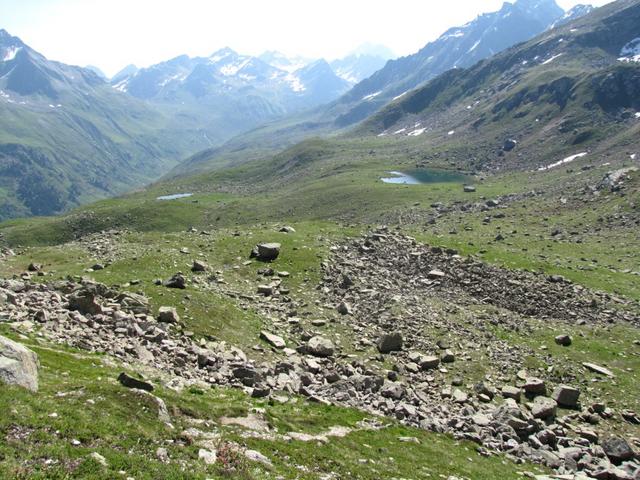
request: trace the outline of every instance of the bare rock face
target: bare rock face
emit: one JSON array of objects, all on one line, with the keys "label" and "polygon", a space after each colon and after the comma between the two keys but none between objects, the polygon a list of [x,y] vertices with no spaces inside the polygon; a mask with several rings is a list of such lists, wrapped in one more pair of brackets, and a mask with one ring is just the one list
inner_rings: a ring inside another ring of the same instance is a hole
[{"label": "bare rock face", "polygon": [[9,385],[18,385],[35,392],[38,390],[38,368],[39,364],[37,355],[32,351],[24,346],[5,337],[0,336],[0,380]]}]

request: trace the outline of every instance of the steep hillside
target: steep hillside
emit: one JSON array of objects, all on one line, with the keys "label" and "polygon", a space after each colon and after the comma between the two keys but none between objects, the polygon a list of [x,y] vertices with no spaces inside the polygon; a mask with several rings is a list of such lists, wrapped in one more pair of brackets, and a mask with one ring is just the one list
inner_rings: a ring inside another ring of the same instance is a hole
[{"label": "steep hillside", "polygon": [[169,175],[187,175],[194,172],[225,166],[255,158],[267,151],[273,154],[272,144],[275,149],[286,147],[309,136],[340,132],[351,127],[369,116],[385,105],[425,82],[450,69],[469,67],[479,61],[518,43],[526,40],[556,25],[560,25],[589,12],[592,8],[585,6],[577,7],[566,13],[552,0],[518,0],[513,3],[505,3],[499,11],[482,15],[463,26],[450,28],[436,40],[429,43],[417,53],[391,61],[370,77],[360,82],[334,102],[292,118],[260,127],[228,142],[224,145],[198,154],[175,168]]},{"label": "steep hillside", "polygon": [[[640,65],[634,58],[634,44],[638,35],[637,26],[640,21],[640,4],[636,1],[621,1],[601,8],[587,16],[557,28],[524,44],[506,51],[467,70],[457,69],[448,72],[397,100],[374,115],[359,127],[358,134],[425,137],[426,142],[457,148],[463,143],[473,144],[473,154],[464,161],[466,168],[481,170],[500,170],[516,168],[548,168],[550,152],[573,154],[587,152],[617,135],[626,143],[633,139],[640,126],[637,113],[640,108]],[[631,141],[627,147],[631,147],[637,142]]]},{"label": "steep hillside", "polygon": [[182,156],[200,148],[204,145],[193,140],[198,134],[183,127],[173,128],[164,116],[135,99],[114,90],[91,70],[66,65],[48,60],[15,37],[0,29],[0,219],[21,216],[54,214],[98,198],[113,195],[144,184],[168,169]]}]

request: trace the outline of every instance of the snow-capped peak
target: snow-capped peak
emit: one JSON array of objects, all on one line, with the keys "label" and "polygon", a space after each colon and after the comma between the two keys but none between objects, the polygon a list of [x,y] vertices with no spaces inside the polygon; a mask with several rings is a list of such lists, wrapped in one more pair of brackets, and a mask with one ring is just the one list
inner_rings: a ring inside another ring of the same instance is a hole
[{"label": "snow-capped peak", "polygon": [[236,75],[239,71],[250,63],[252,59],[251,57],[240,57],[235,60],[222,66],[221,66],[219,70],[222,75],[227,76],[231,76]]},{"label": "snow-capped peak", "polygon": [[214,64],[219,62],[230,56],[237,56],[237,53],[229,47],[225,47],[215,52],[209,57],[209,61]]}]

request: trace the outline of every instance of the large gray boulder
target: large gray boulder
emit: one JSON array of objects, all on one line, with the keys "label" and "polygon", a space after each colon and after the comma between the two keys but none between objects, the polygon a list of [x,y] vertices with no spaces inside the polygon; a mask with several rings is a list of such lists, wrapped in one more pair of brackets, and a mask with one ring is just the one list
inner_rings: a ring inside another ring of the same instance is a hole
[{"label": "large gray boulder", "polygon": [[266,261],[273,261],[279,256],[281,247],[281,243],[263,243],[256,245],[251,253],[251,257],[259,260]]},{"label": "large gray boulder", "polygon": [[380,353],[388,353],[394,351],[398,351],[402,349],[403,343],[403,338],[401,332],[393,332],[382,335],[378,342],[377,347]]},{"label": "large gray boulder", "polygon": [[93,291],[83,289],[73,293],[68,297],[69,303],[69,309],[72,310],[78,311],[83,314],[98,314],[102,313],[102,306],[96,302],[96,296]]},{"label": "large gray boulder", "polygon": [[308,342],[306,348],[308,354],[319,357],[329,357],[333,355],[335,350],[334,344],[328,339],[320,336],[313,336]]},{"label": "large gray boulder", "polygon": [[606,455],[613,463],[618,464],[624,461],[635,458],[635,454],[628,442],[623,437],[611,437],[604,440],[601,445]]},{"label": "large gray boulder", "polygon": [[578,400],[580,395],[580,391],[573,387],[565,385],[559,385],[553,390],[552,397],[560,406],[570,408],[578,408]]},{"label": "large gray boulder", "polygon": [[24,346],[5,337],[0,336],[0,380],[9,385],[18,385],[35,392],[38,390],[38,368],[39,364],[37,355],[32,351]]}]

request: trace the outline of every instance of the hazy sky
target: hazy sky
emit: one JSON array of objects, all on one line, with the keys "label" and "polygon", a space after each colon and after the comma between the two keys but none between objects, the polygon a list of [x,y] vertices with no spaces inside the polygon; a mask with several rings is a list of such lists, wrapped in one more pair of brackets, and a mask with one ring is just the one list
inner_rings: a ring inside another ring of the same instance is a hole
[{"label": "hazy sky", "polygon": [[[450,27],[463,24],[482,13],[500,9],[501,0],[262,0],[0,0],[0,28],[4,28],[49,58],[77,65],[94,64],[111,76],[128,63],[147,66],[185,53],[191,55],[208,55],[227,45],[241,53],[258,54],[265,50],[278,50],[287,54],[330,59],[342,56],[364,42],[384,44],[400,56],[413,53]],[[556,0],[565,9],[582,2],[575,0]],[[588,3],[600,6],[611,0],[596,0]]]}]

